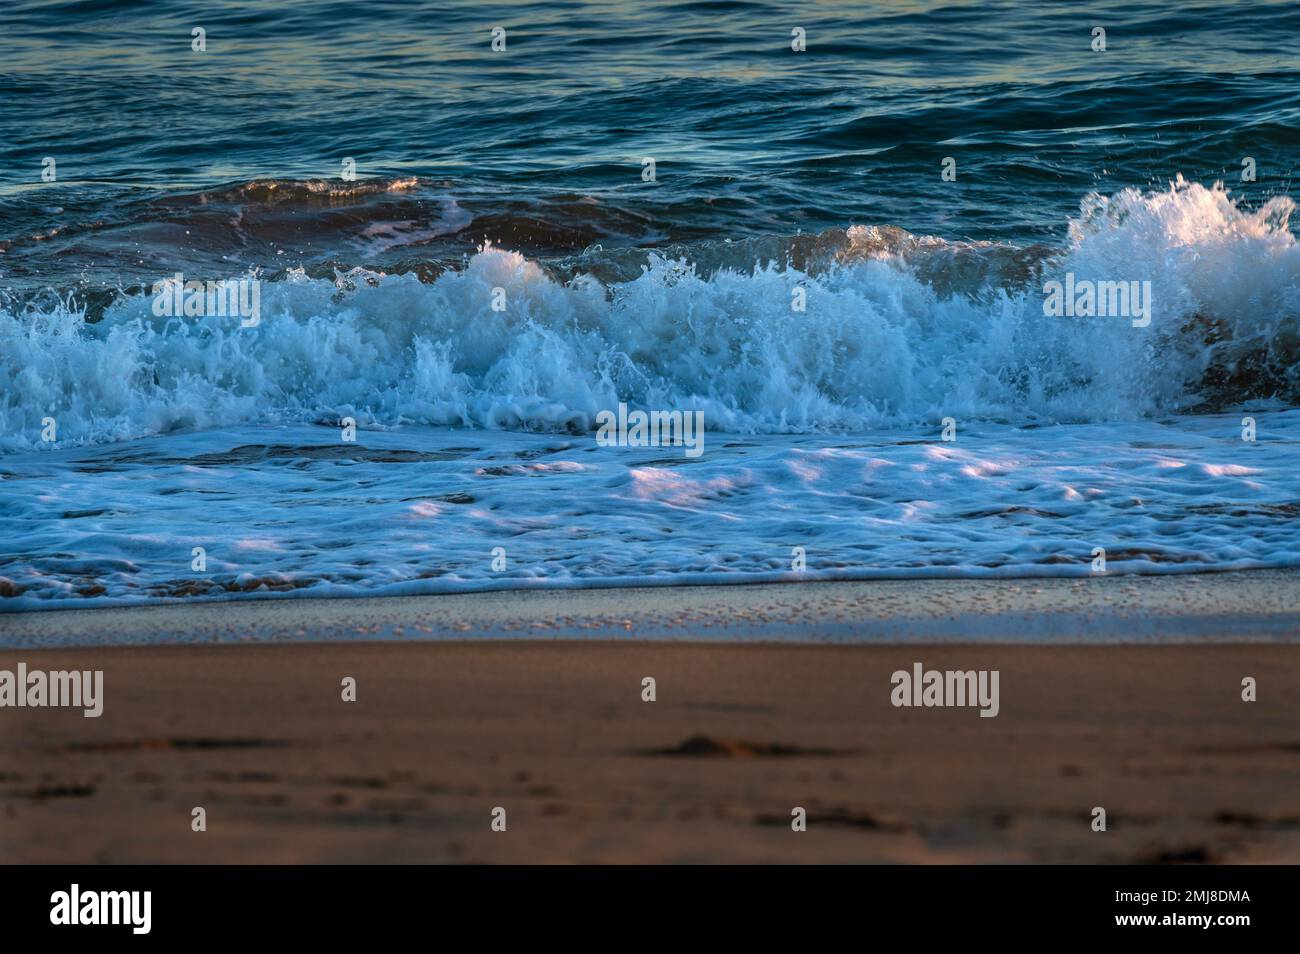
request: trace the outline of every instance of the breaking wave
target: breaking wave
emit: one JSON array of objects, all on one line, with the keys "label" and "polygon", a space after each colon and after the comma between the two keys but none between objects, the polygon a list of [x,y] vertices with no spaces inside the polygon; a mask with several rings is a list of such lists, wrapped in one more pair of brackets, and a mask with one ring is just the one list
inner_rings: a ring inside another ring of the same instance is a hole
[{"label": "breaking wave", "polygon": [[[859,227],[816,235],[643,251],[590,249],[561,268],[487,245],[458,268],[420,276],[353,269],[325,279],[297,270],[261,287],[260,324],[250,328],[229,317],[157,318],[148,293],[122,294],[96,319],[74,301],[0,305],[0,447],[12,451],[40,444],[42,417],[55,417],[61,442],[96,443],[238,423],[335,421],[349,415],[365,427],[413,424],[582,432],[593,427],[597,412],[624,402],[643,409],[702,409],[709,429],[753,433],[810,432],[911,424],[946,416],[1019,422],[1126,420],[1268,398],[1296,404],[1300,393],[1300,252],[1288,221],[1294,203],[1280,196],[1253,210],[1239,207],[1226,190],[1178,180],[1165,191],[1088,195],[1062,250],[951,242],[890,228]],[[1151,323],[1140,328],[1123,318],[1045,318],[1042,283],[1069,271],[1079,280],[1151,281]]]}]

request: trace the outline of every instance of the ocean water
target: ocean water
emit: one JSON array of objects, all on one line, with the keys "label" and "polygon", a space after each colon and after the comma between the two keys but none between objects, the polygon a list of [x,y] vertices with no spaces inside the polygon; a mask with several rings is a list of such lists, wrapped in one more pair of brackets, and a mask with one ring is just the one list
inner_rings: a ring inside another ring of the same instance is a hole
[{"label": "ocean water", "polygon": [[[161,601],[831,578],[1079,575],[1189,572],[1300,565],[1300,251],[1292,222],[1300,125],[1300,9],[1288,3],[614,3],[151,3],[10,2],[0,30],[0,611]],[[601,415],[619,408],[703,416],[703,446],[610,446],[600,436]],[[174,275],[256,291],[257,315],[160,313],[159,283]],[[1135,282],[1128,311],[1101,315],[1053,313],[1049,283]]]}]

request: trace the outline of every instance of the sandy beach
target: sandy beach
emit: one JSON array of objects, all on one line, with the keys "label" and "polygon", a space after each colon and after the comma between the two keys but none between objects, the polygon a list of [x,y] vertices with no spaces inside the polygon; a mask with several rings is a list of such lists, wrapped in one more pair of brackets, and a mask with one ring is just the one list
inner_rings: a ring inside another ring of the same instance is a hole
[{"label": "sandy beach", "polygon": [[[98,719],[72,709],[6,709],[0,743],[0,856],[9,862],[1115,862],[1293,862],[1300,859],[1300,732],[1294,715],[1300,680],[1294,574],[1096,581],[1069,609],[1113,624],[1116,605],[1159,627],[1152,639],[1084,646],[1030,612],[1040,580],[981,586],[982,599],[1008,619],[1040,619],[993,643],[938,641],[920,624],[903,639],[824,637],[783,644],[726,637],[719,621],[730,614],[734,631],[762,605],[827,608],[806,618],[810,630],[833,618],[869,635],[888,599],[889,584],[693,588],[695,592],[660,590],[663,604],[700,623],[685,622],[673,638],[645,639],[605,602],[617,591],[480,595],[472,621],[530,618],[537,600],[564,599],[569,622],[541,616],[509,638],[394,636],[392,630],[438,614],[438,598],[368,601],[370,636],[313,630],[317,614],[348,620],[362,601],[292,601],[0,617],[5,645],[0,668],[104,670],[104,710]],[[1000,712],[982,719],[975,708],[898,708],[890,702],[891,674],[920,662],[927,668],[1000,671]],[[230,630],[222,644],[92,647],[95,620],[149,642],[182,611],[198,621],[189,641],[217,638],[201,624],[208,614],[223,617]],[[1215,636],[1207,606],[1233,611],[1252,587],[1272,594],[1256,607],[1254,637]],[[961,606],[960,585],[907,583],[913,606]],[[263,639],[291,613],[309,632],[240,646],[237,639]],[[954,622],[978,633],[981,618],[967,605]],[[1242,702],[1241,681],[1258,681],[1258,702]],[[191,831],[191,810],[206,808],[207,831]],[[1207,595],[1173,608],[1179,586]],[[806,809],[807,831],[791,831],[793,808]],[[1107,831],[1092,831],[1091,812],[1106,808]],[[341,681],[356,679],[357,701],[342,701]],[[506,809],[506,832],[490,828],[496,807]],[[641,700],[646,676],[656,679],[656,701]],[[1136,592],[1171,603],[1158,613]]]},{"label": "sandy beach", "polygon": [[420,597],[324,599],[273,596],[232,601],[193,600],[133,607],[0,613],[0,648],[36,649],[78,646],[282,642],[336,642],[471,639],[644,639],[700,642],[1077,643],[1295,641],[1300,638],[1300,570],[1262,570],[1229,573],[1010,579],[913,579],[740,585],[517,589]]}]

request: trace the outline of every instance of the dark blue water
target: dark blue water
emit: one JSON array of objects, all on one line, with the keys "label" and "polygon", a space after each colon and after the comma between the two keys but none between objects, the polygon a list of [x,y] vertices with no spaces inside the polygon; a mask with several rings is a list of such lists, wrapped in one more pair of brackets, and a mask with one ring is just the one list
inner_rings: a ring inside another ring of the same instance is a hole
[{"label": "dark blue water", "polygon": [[[1222,178],[1248,206],[1292,191],[1300,139],[1300,6],[1293,3],[824,3],[702,2],[572,3],[258,2],[18,2],[0,11],[0,288],[112,288],[182,268],[198,271],[366,266],[424,274],[455,263],[486,240],[547,261],[563,261],[586,250],[655,247],[885,225],[943,238],[1060,245],[1085,193],[1163,186],[1177,174],[1207,185]],[[359,194],[338,180],[346,157],[372,189],[407,179],[399,190]],[[56,159],[57,183],[41,183],[42,159]],[[806,30],[807,52],[791,51],[793,28]],[[1241,182],[1243,157],[1256,160],[1257,180]],[[206,53],[191,50],[194,27],[206,30]],[[940,180],[945,156],[956,160],[956,181]],[[506,29],[506,50],[493,52],[491,30]],[[1096,26],[1106,29],[1106,52],[1091,49]],[[646,157],[656,159],[656,182],[641,180]]]}]

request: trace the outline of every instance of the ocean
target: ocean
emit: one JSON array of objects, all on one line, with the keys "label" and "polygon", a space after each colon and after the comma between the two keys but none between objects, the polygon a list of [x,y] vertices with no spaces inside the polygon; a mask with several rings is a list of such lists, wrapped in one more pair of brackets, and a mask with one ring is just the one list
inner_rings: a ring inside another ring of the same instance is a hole
[{"label": "ocean", "polygon": [[[1021,577],[1300,567],[1300,254],[1293,218],[1300,121],[1300,7],[1292,3],[644,3],[160,2],[14,2],[0,12],[0,611],[224,599],[435,593],[509,588],[927,577]],[[658,424],[602,433],[619,408]],[[698,418],[698,447],[659,438]]]}]

